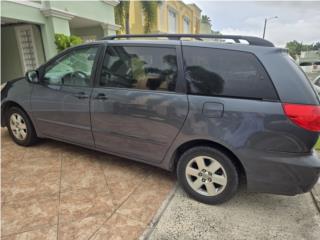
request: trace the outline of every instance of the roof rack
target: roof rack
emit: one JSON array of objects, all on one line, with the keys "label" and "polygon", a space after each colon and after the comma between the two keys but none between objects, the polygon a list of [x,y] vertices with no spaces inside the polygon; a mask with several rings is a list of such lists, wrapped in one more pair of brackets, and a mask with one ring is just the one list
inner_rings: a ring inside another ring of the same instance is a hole
[{"label": "roof rack", "polygon": [[199,40],[203,40],[203,38],[220,39],[227,39],[234,40],[236,44],[237,43],[240,43],[240,40],[244,40],[248,42],[251,45],[259,46],[274,47],[273,43],[264,39],[256,37],[249,36],[229,35],[222,35],[202,34],[126,34],[122,35],[114,35],[103,38],[103,40],[113,40],[121,38],[127,38],[125,39],[134,38],[167,38],[170,40],[181,40],[181,38],[193,38]]}]

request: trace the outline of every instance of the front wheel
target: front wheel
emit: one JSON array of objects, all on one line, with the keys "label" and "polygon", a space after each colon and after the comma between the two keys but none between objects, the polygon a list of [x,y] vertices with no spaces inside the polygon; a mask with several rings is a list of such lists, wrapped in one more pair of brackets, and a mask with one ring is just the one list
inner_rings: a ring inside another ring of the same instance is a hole
[{"label": "front wheel", "polygon": [[179,160],[177,170],[178,181],[187,194],[198,201],[208,204],[219,204],[225,202],[234,196],[238,188],[239,182],[239,176],[236,168],[231,159],[223,152],[213,148],[207,147],[196,147],[186,151]]},{"label": "front wheel", "polygon": [[27,146],[34,144],[36,142],[37,138],[33,125],[26,113],[19,108],[17,107],[11,107],[8,112],[7,115],[7,122],[6,120],[8,131],[9,129],[9,133],[12,138],[18,145]]}]

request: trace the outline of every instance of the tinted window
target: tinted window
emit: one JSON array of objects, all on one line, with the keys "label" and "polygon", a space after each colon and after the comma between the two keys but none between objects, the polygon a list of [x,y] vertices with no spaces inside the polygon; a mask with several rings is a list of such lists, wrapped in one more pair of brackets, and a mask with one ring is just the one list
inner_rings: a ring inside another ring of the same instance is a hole
[{"label": "tinted window", "polygon": [[62,85],[60,84],[71,86],[88,86],[90,82],[93,65],[95,57],[96,56],[98,47],[89,47],[87,48],[83,48],[75,50],[68,54],[63,56],[47,67],[46,68],[44,78],[44,82],[47,84]]},{"label": "tinted window", "polygon": [[247,53],[238,51],[218,49],[191,47],[184,47],[183,52],[185,64],[185,72],[189,93],[194,94],[214,96],[218,95],[221,96],[247,98],[268,99],[273,100],[278,99],[271,81],[265,71],[254,55]]},{"label": "tinted window", "polygon": [[165,91],[174,91],[177,77],[177,66],[176,53],[174,48],[137,47],[112,46],[107,48],[106,55],[103,64],[100,79],[100,86],[109,87],[130,88],[154,90]]}]

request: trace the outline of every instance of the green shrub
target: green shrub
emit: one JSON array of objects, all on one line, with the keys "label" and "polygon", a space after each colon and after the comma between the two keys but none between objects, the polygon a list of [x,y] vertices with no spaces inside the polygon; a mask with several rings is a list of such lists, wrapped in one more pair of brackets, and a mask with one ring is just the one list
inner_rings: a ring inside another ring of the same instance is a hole
[{"label": "green shrub", "polygon": [[55,34],[55,43],[59,52],[63,51],[63,50],[73,46],[78,45],[82,43],[83,43],[83,41],[80,37],[76,36],[73,35],[69,36],[62,34]]},{"label": "green shrub", "polygon": [[315,146],[315,149],[320,151],[320,138],[319,138]]}]

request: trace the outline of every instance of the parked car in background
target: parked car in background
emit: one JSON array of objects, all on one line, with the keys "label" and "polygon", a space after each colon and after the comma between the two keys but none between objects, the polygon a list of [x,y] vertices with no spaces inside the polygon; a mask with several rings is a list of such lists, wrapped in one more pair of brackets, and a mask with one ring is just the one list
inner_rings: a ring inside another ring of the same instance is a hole
[{"label": "parked car in background", "polygon": [[318,94],[319,96],[320,94],[320,74],[319,76],[315,78],[312,82],[312,84],[314,88]]},{"label": "parked car in background", "polygon": [[[212,35],[130,35],[109,37],[103,40],[70,48],[35,70],[27,72],[26,77],[8,82],[1,92],[1,125],[7,127],[11,137],[19,145],[30,146],[40,138],[50,138],[121,156],[176,172],[179,182],[185,191],[196,200],[209,204],[219,204],[231,198],[238,190],[240,178],[244,178],[248,191],[293,195],[309,191],[318,180],[320,171],[320,162],[313,150],[320,131],[320,114],[319,99],[301,70],[283,49],[277,48],[269,41],[255,37]],[[235,40],[235,44],[200,41],[186,41],[182,38],[220,38]],[[169,40],[136,40],[140,37],[167,38]],[[241,45],[240,40],[249,43]]]},{"label": "parked car in background", "polygon": [[300,67],[302,67],[302,69],[306,72],[316,72],[320,71],[320,61],[310,62],[307,61],[299,63]]},{"label": "parked car in background", "polygon": [[320,87],[318,85],[312,84],[315,90],[318,94],[319,96],[320,94]]},{"label": "parked car in background", "polygon": [[313,82],[316,86],[320,87],[320,75],[316,77],[313,81]]},{"label": "parked car in background", "polygon": [[297,61],[299,65],[307,75],[310,80],[312,80],[317,76],[320,74],[320,50],[314,50],[312,51],[302,51],[300,55],[299,57],[298,55]]}]

